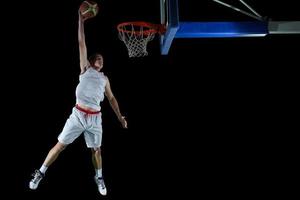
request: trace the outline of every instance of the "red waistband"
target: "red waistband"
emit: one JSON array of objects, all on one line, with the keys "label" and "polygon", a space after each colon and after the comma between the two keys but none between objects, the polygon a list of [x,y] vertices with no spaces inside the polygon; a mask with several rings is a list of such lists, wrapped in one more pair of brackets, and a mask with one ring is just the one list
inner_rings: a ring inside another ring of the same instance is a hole
[{"label": "red waistband", "polygon": [[99,111],[90,111],[83,108],[76,104],[75,107],[79,110],[87,114],[97,114],[101,112]]}]

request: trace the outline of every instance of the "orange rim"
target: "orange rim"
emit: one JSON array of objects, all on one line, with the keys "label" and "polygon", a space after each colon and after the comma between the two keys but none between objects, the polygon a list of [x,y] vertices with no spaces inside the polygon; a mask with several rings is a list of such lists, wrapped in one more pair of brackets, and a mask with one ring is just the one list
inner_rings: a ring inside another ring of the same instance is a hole
[{"label": "orange rim", "polygon": [[[158,24],[154,24],[146,22],[140,21],[137,21],[133,22],[125,22],[118,24],[117,28],[119,32],[120,32],[137,35],[146,35],[158,33],[162,33],[165,30],[163,25]],[[127,30],[123,27],[127,27],[125,26],[129,26],[144,27],[149,29],[147,30],[140,31],[134,30]]]}]

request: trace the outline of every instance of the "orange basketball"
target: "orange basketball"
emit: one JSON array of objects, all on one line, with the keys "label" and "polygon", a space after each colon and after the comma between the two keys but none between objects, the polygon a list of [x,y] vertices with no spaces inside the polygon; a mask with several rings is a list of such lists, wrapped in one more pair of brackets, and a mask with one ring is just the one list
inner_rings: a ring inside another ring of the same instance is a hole
[{"label": "orange basketball", "polygon": [[88,18],[92,18],[96,16],[98,14],[99,8],[97,3],[93,1],[87,0],[85,1],[83,1],[80,6],[80,11],[82,16],[88,19]]}]

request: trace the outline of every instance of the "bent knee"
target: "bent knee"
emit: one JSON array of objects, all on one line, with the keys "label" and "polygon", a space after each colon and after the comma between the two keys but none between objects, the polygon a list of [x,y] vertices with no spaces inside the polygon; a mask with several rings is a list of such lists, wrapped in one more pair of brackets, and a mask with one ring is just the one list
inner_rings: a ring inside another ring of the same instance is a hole
[{"label": "bent knee", "polygon": [[63,151],[66,147],[68,145],[59,142],[55,145],[54,149],[59,152]]},{"label": "bent knee", "polygon": [[101,152],[101,148],[99,147],[95,148],[91,148],[93,154],[100,154]]}]

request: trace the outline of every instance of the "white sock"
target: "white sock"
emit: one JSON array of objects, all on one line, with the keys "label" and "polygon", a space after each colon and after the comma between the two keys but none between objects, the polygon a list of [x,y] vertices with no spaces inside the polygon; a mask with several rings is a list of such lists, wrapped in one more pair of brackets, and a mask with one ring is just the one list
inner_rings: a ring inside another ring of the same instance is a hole
[{"label": "white sock", "polygon": [[48,168],[48,167],[44,165],[43,164],[39,170],[41,172],[44,174],[45,174],[45,173]]},{"label": "white sock", "polygon": [[102,168],[100,169],[95,169],[96,175],[96,177],[102,177]]}]

